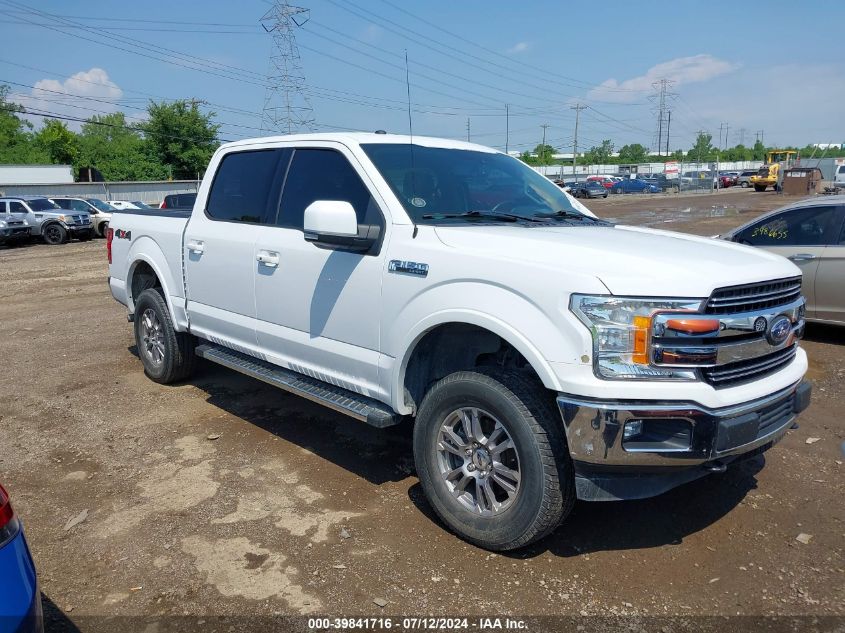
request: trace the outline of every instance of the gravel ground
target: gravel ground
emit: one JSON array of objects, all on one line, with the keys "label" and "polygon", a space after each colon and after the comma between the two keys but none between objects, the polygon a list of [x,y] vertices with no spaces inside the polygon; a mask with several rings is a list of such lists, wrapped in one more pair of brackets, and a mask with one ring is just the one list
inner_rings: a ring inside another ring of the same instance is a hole
[{"label": "gravel ground", "polygon": [[[105,245],[101,240],[54,247],[39,245],[0,250],[0,322],[3,328],[0,403],[0,479],[9,489],[36,559],[50,628],[92,630],[103,616],[271,616],[280,614],[385,615],[789,615],[845,616],[843,440],[845,329],[809,327],[806,340],[815,399],[796,429],[763,457],[649,500],[608,504],[579,503],[568,521],[549,538],[518,552],[497,556],[462,542],[443,528],[424,500],[412,466],[408,427],[379,431],[235,373],[205,363],[192,381],[175,386],[159,386],[144,377],[124,309],[107,294]],[[776,194],[731,190],[708,195],[620,196],[588,203],[601,217],[706,235],[722,232],[784,202]]]}]

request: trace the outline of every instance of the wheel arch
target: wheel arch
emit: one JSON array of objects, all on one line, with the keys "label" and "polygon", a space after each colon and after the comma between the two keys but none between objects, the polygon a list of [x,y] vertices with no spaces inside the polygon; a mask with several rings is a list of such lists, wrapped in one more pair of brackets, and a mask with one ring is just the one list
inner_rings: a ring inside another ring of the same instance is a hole
[{"label": "wheel arch", "polygon": [[[130,313],[134,313],[135,307],[135,300],[142,291],[148,288],[160,287],[176,331],[186,330],[174,309],[171,293],[174,282],[168,275],[164,274],[161,266],[156,262],[154,257],[149,256],[146,252],[135,252],[127,272],[127,282],[126,286],[127,304]],[[149,243],[154,243],[149,239]]]},{"label": "wheel arch", "polygon": [[[396,373],[392,387],[394,406],[401,414],[414,415],[427,386],[453,371],[467,370],[492,361],[515,362],[517,367],[524,362],[525,369],[533,372],[542,384],[550,390],[559,390],[558,379],[550,365],[532,342],[521,333],[494,316],[471,311],[461,311],[435,315],[418,323],[408,335],[408,344],[403,347],[405,351]],[[446,359],[431,359],[426,356],[434,346],[454,351]],[[509,349],[516,353],[509,356]]]}]

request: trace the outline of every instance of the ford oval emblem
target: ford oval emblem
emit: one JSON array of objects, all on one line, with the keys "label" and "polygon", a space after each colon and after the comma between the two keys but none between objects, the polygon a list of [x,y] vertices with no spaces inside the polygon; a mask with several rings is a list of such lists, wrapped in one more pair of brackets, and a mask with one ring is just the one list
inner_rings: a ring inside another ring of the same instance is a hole
[{"label": "ford oval emblem", "polygon": [[771,345],[778,346],[788,339],[792,329],[790,320],[784,316],[780,316],[772,321],[771,325],[767,334],[767,339]]}]

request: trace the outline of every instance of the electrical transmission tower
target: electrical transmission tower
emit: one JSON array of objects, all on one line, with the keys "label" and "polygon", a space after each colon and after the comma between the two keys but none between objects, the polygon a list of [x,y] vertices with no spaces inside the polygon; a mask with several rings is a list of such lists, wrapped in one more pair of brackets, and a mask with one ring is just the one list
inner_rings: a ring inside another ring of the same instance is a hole
[{"label": "electrical transmission tower", "polygon": [[270,67],[268,73],[262,117],[261,129],[289,133],[314,130],[314,112],[306,93],[307,87],[295,36],[295,29],[304,25],[310,17],[310,10],[292,5],[286,0],[275,0],[272,7],[260,20],[263,27],[273,38],[274,51],[270,58]]},{"label": "electrical transmission tower", "polygon": [[653,144],[656,148],[658,156],[662,151],[664,137],[667,137],[667,156],[668,154],[668,127],[669,123],[668,116],[668,101],[677,96],[669,90],[676,83],[672,80],[663,78],[652,84],[656,93],[649,98],[656,104],[652,112],[657,114],[657,127]]}]

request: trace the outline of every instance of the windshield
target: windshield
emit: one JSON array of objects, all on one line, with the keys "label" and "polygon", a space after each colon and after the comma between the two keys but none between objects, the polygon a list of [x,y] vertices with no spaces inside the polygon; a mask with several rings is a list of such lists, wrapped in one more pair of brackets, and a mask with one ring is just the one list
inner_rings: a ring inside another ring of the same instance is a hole
[{"label": "windshield", "polygon": [[96,208],[101,211],[108,212],[114,211],[116,208],[98,199],[86,199],[88,203],[89,203]]},{"label": "windshield", "polygon": [[478,221],[481,216],[443,217],[477,211],[505,214],[527,219],[543,214],[553,214],[561,211],[584,218],[588,217],[576,210],[559,187],[518,160],[500,153],[427,147],[407,144],[362,144],[362,148],[389,185],[415,223],[435,223],[448,219],[452,221]]},{"label": "windshield", "polygon": [[145,203],[140,201],[131,201],[131,205],[132,204],[141,209],[144,209],[153,208],[151,207]]},{"label": "windshield", "polygon": [[39,199],[33,199],[27,200],[27,204],[31,209],[33,211],[51,211],[55,209],[59,209],[60,207],[44,197]]}]

